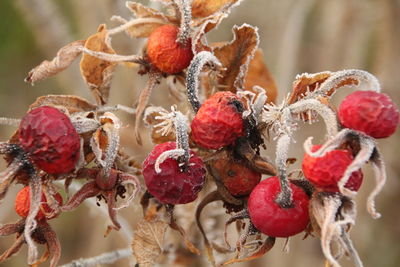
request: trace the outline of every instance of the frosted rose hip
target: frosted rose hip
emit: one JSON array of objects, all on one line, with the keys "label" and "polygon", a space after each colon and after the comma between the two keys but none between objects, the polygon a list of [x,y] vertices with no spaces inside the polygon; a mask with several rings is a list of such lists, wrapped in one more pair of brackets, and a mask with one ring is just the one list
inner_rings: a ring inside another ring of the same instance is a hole
[{"label": "frosted rose hip", "polygon": [[391,99],[385,94],[372,91],[355,91],[344,99],[340,105],[338,113],[339,119],[343,126],[366,133],[366,134],[375,138],[384,138],[393,134],[396,130],[397,126],[399,123],[399,113],[398,109]]},{"label": "frosted rose hip", "polygon": [[156,146],[155,146],[143,163],[142,173],[148,190],[151,194],[161,202],[167,204],[184,204],[194,201],[204,185],[206,172],[202,161],[194,152],[190,151],[190,156],[189,165],[181,167],[178,165],[180,164],[176,159],[168,158],[162,163],[160,165],[161,172],[157,173],[155,169],[155,164],[158,157],[165,151],[171,150],[176,148],[176,142],[167,142]]},{"label": "frosted rose hip", "polygon": [[244,135],[243,122],[242,116],[243,110],[243,105],[239,98],[234,93],[226,91],[216,93],[204,102],[201,106],[191,124],[192,136],[194,141],[199,145],[205,148],[212,149],[218,149],[234,143],[237,138]]},{"label": "frosted rose hip", "polygon": [[57,109],[49,106],[42,106],[31,110],[25,115],[21,121],[19,128],[19,141],[22,148],[29,156],[32,161],[42,170],[50,174],[63,174],[72,171],[75,167],[80,155],[80,139],[78,134],[68,117],[63,113]]},{"label": "frosted rose hip", "polygon": [[309,223],[309,214],[308,209],[309,199],[306,193],[299,187],[293,184],[289,184],[293,192],[293,208],[282,208],[275,202],[276,198],[280,191],[280,183],[278,177],[270,177],[260,182],[252,191],[248,200],[248,209],[251,221],[256,228],[261,232],[272,237],[289,237],[304,231]]}]

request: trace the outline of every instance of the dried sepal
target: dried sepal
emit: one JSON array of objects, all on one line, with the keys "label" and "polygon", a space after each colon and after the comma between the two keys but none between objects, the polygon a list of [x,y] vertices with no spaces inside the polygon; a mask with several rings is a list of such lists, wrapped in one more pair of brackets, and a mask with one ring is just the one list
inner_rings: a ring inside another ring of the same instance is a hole
[{"label": "dried sepal", "polygon": [[21,158],[15,158],[11,163],[4,171],[0,172],[0,203],[1,205],[1,201],[5,196],[9,188],[9,187],[14,180],[17,173],[24,165],[23,161],[22,163],[20,159]]},{"label": "dried sepal", "polygon": [[112,29],[110,30],[111,34],[124,30],[130,37],[147,37],[158,27],[164,24],[172,23],[173,18],[165,15],[157,10],[147,7],[139,3],[128,1],[125,6],[133,13],[136,18],[131,20],[127,21],[118,28]]},{"label": "dried sepal", "polygon": [[24,236],[22,235],[20,235],[14,242],[10,248],[9,248],[4,252],[0,255],[0,263],[1,263],[9,258],[19,252],[25,242]]},{"label": "dried sepal", "polygon": [[211,53],[207,51],[202,51],[195,55],[190,64],[187,71],[186,82],[188,94],[188,99],[194,111],[197,112],[201,105],[199,98],[199,90],[200,84],[199,77],[201,72],[203,68],[207,63],[212,68],[221,67],[221,62]]},{"label": "dried sepal", "polygon": [[252,92],[257,95],[261,93],[259,89],[263,89],[267,97],[265,104],[266,102],[273,103],[276,101],[277,93],[277,87],[275,81],[265,63],[263,58],[263,54],[261,49],[257,49],[253,58],[250,62],[244,85],[244,90]]},{"label": "dried sepal", "polygon": [[45,60],[36,67],[29,72],[27,77],[25,78],[25,82],[30,82],[28,83],[34,84],[35,82],[43,80],[49,77],[53,76],[62,71],[72,64],[73,61],[81,54],[83,46],[84,46],[85,40],[79,40],[71,43],[61,48],[57,53],[56,57],[49,61]]},{"label": "dried sepal", "polygon": [[145,109],[147,105],[152,91],[156,86],[158,84],[161,77],[160,73],[156,72],[149,72],[149,77],[144,89],[141,92],[139,96],[138,104],[136,110],[135,123],[134,128],[134,132],[136,139],[137,143],[141,145],[142,143],[141,137],[139,132],[139,128],[142,118]]},{"label": "dried sepal", "polygon": [[[84,53],[81,60],[80,65],[80,70],[83,77],[90,89],[96,100],[99,105],[103,105],[108,102],[110,86],[112,76],[116,63],[103,60],[93,56]],[[103,24],[98,27],[98,32],[87,39],[84,45],[84,48],[93,51],[111,54],[115,54],[114,50],[111,46],[111,44],[105,24]]]},{"label": "dried sepal", "polygon": [[259,43],[258,29],[248,24],[244,24],[241,26],[234,26],[232,32],[233,30],[234,37],[232,41],[225,45],[212,49],[215,55],[226,69],[222,71],[221,76],[218,81],[219,85],[219,90],[224,91],[230,91],[235,92],[244,89],[244,82],[250,63],[254,56]]},{"label": "dried sepal", "polygon": [[[343,252],[346,252],[353,260],[357,266],[362,266],[361,261],[348,236],[348,232],[355,223],[356,211],[356,207],[354,202],[348,198],[337,193],[319,193],[314,194],[310,202],[310,218],[314,232],[315,232],[321,237],[321,245],[324,255],[331,265],[337,267],[341,266],[338,262],[339,258],[343,256]],[[334,243],[339,250],[334,254],[333,249]]]},{"label": "dried sepal", "polygon": [[162,112],[167,112],[164,108],[160,107],[157,107],[151,106],[147,108],[146,109],[144,113],[143,119],[146,125],[152,127],[151,129],[151,133],[150,135],[153,143],[155,144],[159,144],[170,141],[174,141],[176,137],[175,136],[175,132],[173,131],[166,131],[158,124],[162,123],[162,119],[155,119],[162,114],[160,113]]}]

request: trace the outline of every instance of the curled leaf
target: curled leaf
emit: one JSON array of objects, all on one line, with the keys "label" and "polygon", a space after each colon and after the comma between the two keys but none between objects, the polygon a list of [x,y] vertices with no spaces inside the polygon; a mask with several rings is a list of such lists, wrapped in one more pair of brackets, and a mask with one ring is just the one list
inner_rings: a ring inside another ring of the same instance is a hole
[{"label": "curled leaf", "polygon": [[224,91],[230,91],[235,92],[244,88],[244,79],[248,70],[250,62],[253,58],[258,46],[259,42],[258,29],[247,24],[243,24],[241,27],[235,26],[233,27],[234,39],[230,43],[213,49],[214,54],[220,61],[225,69],[225,70],[221,72],[221,76],[219,79],[219,90]]},{"label": "curled leaf", "polygon": [[68,110],[69,113],[72,114],[78,112],[91,111],[96,110],[97,106],[90,103],[86,100],[80,97],[72,95],[49,95],[45,96],[38,97],[35,102],[31,104],[29,108],[32,109],[37,107],[46,105],[55,106],[60,106]]},{"label": "curled leaf", "polygon": [[267,97],[267,102],[274,103],[276,99],[277,95],[277,88],[274,80],[263,59],[263,54],[261,49],[257,49],[255,53],[254,57],[250,62],[245,82],[244,87],[245,90],[252,92],[256,94],[260,93],[253,89],[254,86],[258,86],[265,90]]},{"label": "curled leaf", "polygon": [[128,1],[125,6],[133,13],[136,19],[126,22],[126,33],[131,37],[147,37],[158,27],[164,24],[176,22],[172,17],[167,16],[160,12],[154,9],[145,6],[139,3]]},{"label": "curled leaf", "polygon": [[[80,67],[81,73],[83,77],[90,89],[96,100],[99,105],[103,105],[107,103],[109,96],[110,85],[114,69],[117,63],[103,60],[85,53],[82,58],[80,63]],[[110,42],[107,31],[106,26],[103,24],[98,27],[98,32],[87,39],[84,45],[84,47],[92,51],[101,52],[111,54],[115,54],[115,52],[112,48]]]},{"label": "curled leaf", "polygon": [[135,257],[139,266],[148,267],[153,266],[157,259],[163,252],[163,245],[165,233],[167,229],[168,225],[167,223],[159,220],[149,220],[143,219],[137,224],[138,226],[133,237],[132,245],[132,250]]},{"label": "curled leaf", "polygon": [[61,48],[57,53],[56,57],[50,61],[46,60],[41,63],[36,67],[29,72],[27,77],[25,78],[25,82],[30,82],[28,83],[34,84],[35,82],[43,80],[49,77],[53,76],[62,71],[72,64],[73,61],[81,54],[82,50],[85,40],[79,40],[71,43]]},{"label": "curled leaf", "polygon": [[236,0],[215,0],[211,1],[207,0],[193,0],[192,5],[192,11],[193,17],[206,17],[210,16],[224,8],[228,6],[232,6],[234,4],[238,4],[242,1]]}]

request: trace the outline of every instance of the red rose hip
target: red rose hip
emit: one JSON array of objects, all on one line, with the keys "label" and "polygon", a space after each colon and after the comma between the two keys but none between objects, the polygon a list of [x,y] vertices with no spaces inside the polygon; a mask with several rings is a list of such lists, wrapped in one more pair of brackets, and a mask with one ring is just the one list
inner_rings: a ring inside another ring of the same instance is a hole
[{"label": "red rose hip", "polygon": [[282,208],[275,201],[281,189],[279,179],[278,177],[270,177],[260,182],[253,190],[250,195],[248,202],[248,209],[251,221],[256,228],[261,232],[272,237],[289,237],[297,234],[303,231],[309,223],[309,214],[308,209],[309,199],[304,190],[293,184],[289,184],[293,192],[293,207],[289,208]]},{"label": "red rose hip", "polygon": [[[30,190],[29,186],[25,186],[23,189],[18,192],[16,197],[15,204],[15,210],[18,215],[24,218],[28,216],[30,208]],[[49,205],[47,204],[47,200],[44,193],[42,193],[41,200],[42,204],[41,205],[38,213],[36,217],[37,220],[51,219],[55,218],[59,214],[52,214],[51,218],[49,215],[50,214],[54,211],[49,207]],[[62,206],[62,199],[61,194],[57,193],[53,196],[60,206],[61,204]]]},{"label": "red rose hip", "polygon": [[374,138],[384,138],[392,135],[395,131],[399,122],[399,112],[396,106],[390,98],[385,94],[372,91],[355,91],[344,99],[340,104],[338,113],[339,119],[342,125],[348,128],[360,131]]},{"label": "red rose hip", "polygon": [[218,92],[205,101],[201,106],[191,124],[192,136],[193,140],[199,145],[208,149],[218,149],[234,143],[237,138],[244,135],[242,112],[243,114],[243,105],[238,96],[231,92],[227,91]]},{"label": "red rose hip", "polygon": [[193,54],[191,48],[191,41],[190,39],[184,44],[177,42],[177,36],[179,32],[179,27],[172,25],[163,25],[154,30],[149,37],[147,45],[147,54],[151,63],[155,66],[160,70],[168,74],[172,74],[180,72],[187,67],[188,67],[193,57]]},{"label": "red rose hip", "polygon": [[57,109],[49,106],[41,106],[30,111],[25,115],[21,121],[19,128],[19,142],[24,151],[28,154],[30,158],[37,167],[50,174],[63,174],[68,173],[74,169],[80,155],[80,139],[78,134],[68,117],[63,113]]},{"label": "red rose hip", "polygon": [[206,172],[202,161],[194,152],[190,151],[190,158],[188,166],[183,165],[177,160],[173,158],[168,158],[160,164],[161,173],[157,173],[155,167],[156,161],[161,154],[166,151],[171,150],[176,148],[176,142],[167,142],[156,146],[155,146],[143,163],[142,172],[148,192],[164,204],[184,204],[194,201],[204,185]]},{"label": "red rose hip", "polygon": [[214,167],[218,173],[221,180],[224,185],[230,193],[234,196],[246,196],[250,194],[253,189],[260,181],[262,176],[261,173],[255,171],[246,166],[241,160],[236,160],[223,158],[215,161]]},{"label": "red rose hip", "polygon": [[[334,150],[329,152],[328,152],[322,157],[313,157],[305,153],[303,158],[302,167],[304,175],[307,179],[319,189],[331,192],[339,192],[338,183],[344,174],[347,168],[353,162],[353,156],[348,150]],[[358,191],[362,183],[363,177],[361,170],[352,173],[345,187],[353,191]],[[314,145],[311,150],[313,152],[319,149],[322,145]]]}]

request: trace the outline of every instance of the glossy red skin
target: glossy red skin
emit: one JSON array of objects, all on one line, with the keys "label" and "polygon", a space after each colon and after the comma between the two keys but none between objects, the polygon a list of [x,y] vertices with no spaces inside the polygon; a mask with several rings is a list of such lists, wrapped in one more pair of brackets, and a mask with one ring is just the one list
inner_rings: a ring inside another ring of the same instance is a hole
[{"label": "glossy red skin", "polygon": [[224,185],[231,194],[236,197],[245,196],[249,195],[255,186],[260,182],[262,175],[259,173],[249,168],[242,162],[223,158],[219,160],[214,164],[214,168],[218,171],[219,177]]},{"label": "glossy red skin", "polygon": [[[15,210],[18,215],[24,218],[28,216],[30,208],[30,190],[29,186],[25,186],[23,189],[18,192],[16,197],[15,204]],[[53,210],[46,204],[47,200],[44,193],[42,193],[41,203],[42,202],[43,203],[40,207],[39,211],[36,217],[37,221],[46,220],[52,219],[56,217],[57,217],[58,214],[54,214],[50,217],[46,217],[46,214],[50,214]],[[59,204],[61,206],[63,202],[60,194],[56,193],[54,196],[55,199]]]},{"label": "glossy red skin", "polygon": [[155,163],[160,154],[167,150],[171,150],[176,148],[175,142],[167,142],[155,146],[143,163],[142,171],[147,189],[150,193],[162,203],[167,204],[185,204],[194,201],[203,187],[205,180],[205,175],[206,171],[202,160],[192,151],[189,153],[191,154],[189,164],[186,170],[181,169],[177,160],[170,158],[166,159],[160,166],[161,172],[156,174],[155,167]]},{"label": "glossy red skin", "polygon": [[74,168],[79,159],[80,153],[80,139],[78,134],[68,117],[62,112],[55,108],[47,106],[43,106],[30,110],[23,118],[19,127],[19,141],[21,146],[38,168],[50,174],[63,174],[71,172]]},{"label": "glossy red skin", "polygon": [[180,72],[187,67],[188,67],[193,57],[191,46],[191,40],[189,39],[186,44],[181,44],[176,42],[179,29],[177,26],[171,25],[163,25],[154,30],[149,37],[147,45],[147,54],[150,60],[150,62],[160,70],[168,74],[172,74]]},{"label": "glossy red skin", "polygon": [[[305,153],[303,158],[302,167],[304,175],[314,186],[323,191],[335,192],[339,192],[338,183],[347,168],[353,160],[352,154],[346,150],[334,150],[327,153],[322,157],[312,157]],[[358,191],[363,181],[363,174],[361,170],[353,172],[345,186],[347,188],[353,191]],[[312,147],[312,151],[318,150],[322,145],[316,145]]]},{"label": "glossy red skin", "polygon": [[309,211],[308,209],[309,199],[306,193],[299,187],[293,184],[289,184],[293,192],[293,207],[288,209],[282,208],[275,202],[275,200],[280,191],[280,185],[278,177],[270,177],[260,182],[252,191],[248,200],[248,209],[251,221],[256,228],[261,232],[271,237],[290,237],[304,231],[309,223]]},{"label": "glossy red skin", "polygon": [[227,91],[221,91],[223,92],[218,92],[205,101],[201,106],[191,124],[192,137],[195,143],[207,149],[218,149],[234,143],[237,138],[244,135],[242,112],[242,104],[239,98],[234,93]]},{"label": "glossy red skin", "polygon": [[399,122],[399,110],[390,98],[385,94],[372,91],[355,91],[344,99],[340,105],[338,113],[339,119],[342,125],[348,128],[360,131],[374,138],[384,138],[390,136],[395,132]]}]

